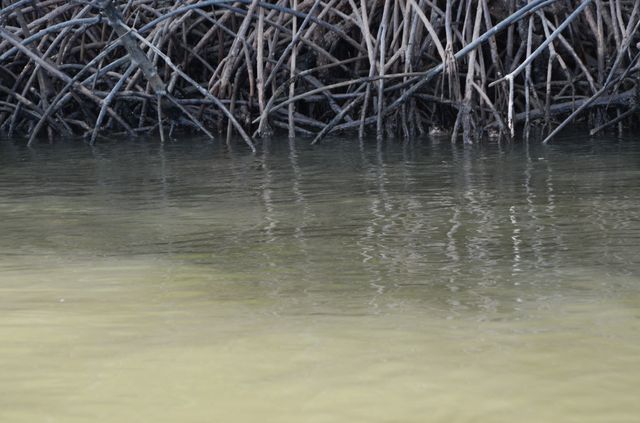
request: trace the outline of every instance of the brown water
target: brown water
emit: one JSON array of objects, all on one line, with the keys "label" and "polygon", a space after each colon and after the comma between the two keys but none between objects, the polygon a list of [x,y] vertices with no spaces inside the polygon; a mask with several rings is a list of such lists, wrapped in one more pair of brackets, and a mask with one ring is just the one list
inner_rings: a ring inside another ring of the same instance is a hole
[{"label": "brown water", "polygon": [[592,141],[575,136],[548,146],[458,146],[430,141],[362,146],[352,140],[335,140],[311,150],[305,141],[276,140],[256,155],[194,140],[160,146],[153,141],[89,147],[62,144],[29,150],[0,140],[0,422],[637,422],[640,418],[640,145],[639,139]]}]

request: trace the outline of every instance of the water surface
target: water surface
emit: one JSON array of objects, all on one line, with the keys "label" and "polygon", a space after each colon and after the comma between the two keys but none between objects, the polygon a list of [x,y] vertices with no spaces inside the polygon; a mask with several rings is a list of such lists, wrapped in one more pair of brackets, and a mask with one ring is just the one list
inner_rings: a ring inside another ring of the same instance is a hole
[{"label": "water surface", "polygon": [[360,144],[351,139],[336,139],[313,149],[305,141],[274,140],[256,154],[198,140],[186,140],[161,146],[154,140],[89,147],[64,144],[28,149],[0,140],[0,422],[26,422],[636,422],[640,413],[640,146],[638,138],[590,140],[575,135],[547,147],[532,144],[465,146],[427,140],[410,143]]}]

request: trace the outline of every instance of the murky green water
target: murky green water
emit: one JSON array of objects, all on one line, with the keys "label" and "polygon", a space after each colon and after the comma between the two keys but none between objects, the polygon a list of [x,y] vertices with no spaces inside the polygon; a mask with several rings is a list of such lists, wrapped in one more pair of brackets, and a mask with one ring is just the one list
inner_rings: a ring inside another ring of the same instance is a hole
[{"label": "murky green water", "polygon": [[637,422],[640,414],[640,143],[638,139],[589,141],[576,136],[552,146],[451,146],[448,141],[360,146],[352,140],[337,140],[314,149],[280,140],[256,155],[194,141],[161,147],[154,143],[86,147],[58,145],[29,150],[0,141],[0,422],[581,422]]}]

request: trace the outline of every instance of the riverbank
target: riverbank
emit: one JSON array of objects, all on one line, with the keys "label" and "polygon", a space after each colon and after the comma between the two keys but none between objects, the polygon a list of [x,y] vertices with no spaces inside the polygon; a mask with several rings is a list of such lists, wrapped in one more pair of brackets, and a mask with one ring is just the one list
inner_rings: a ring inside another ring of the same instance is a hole
[{"label": "riverbank", "polygon": [[240,138],[253,150],[257,141],[279,130],[294,136],[308,136],[314,143],[331,134],[347,131],[364,135],[408,137],[430,132],[445,132],[452,140],[470,143],[486,136],[505,138],[528,134],[534,126],[546,143],[560,129],[579,118],[587,123],[594,133],[614,127],[621,131],[636,124],[640,7],[638,2],[622,0],[601,1],[509,0],[452,0],[433,2],[426,0],[328,0],[262,2],[257,0],[143,1],[115,2],[106,0],[78,3],[59,0],[38,1],[4,1],[0,16],[0,131],[11,136],[26,135],[29,143],[76,134],[95,144],[101,137],[120,132],[132,137],[158,133],[163,141],[175,128],[192,130],[210,137]]}]

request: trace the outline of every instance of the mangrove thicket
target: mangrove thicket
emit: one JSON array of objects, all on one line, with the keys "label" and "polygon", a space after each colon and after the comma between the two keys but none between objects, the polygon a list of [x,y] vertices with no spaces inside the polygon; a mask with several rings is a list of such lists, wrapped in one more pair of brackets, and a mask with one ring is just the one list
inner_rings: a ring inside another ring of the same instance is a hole
[{"label": "mangrove thicket", "polygon": [[535,131],[547,141],[570,122],[587,123],[593,133],[604,130],[622,130],[634,125],[638,103],[640,0],[132,0],[125,1],[1,0],[0,19],[0,133],[27,136],[29,143],[65,136],[82,136],[92,143],[107,135],[122,133],[133,137],[152,133],[163,139],[176,130],[197,132],[208,136],[242,140],[253,149],[256,142],[278,130],[293,136],[308,136],[313,143],[330,134],[346,132],[365,136],[408,138],[424,133],[445,132],[453,139],[471,143],[488,136],[508,139]]}]

